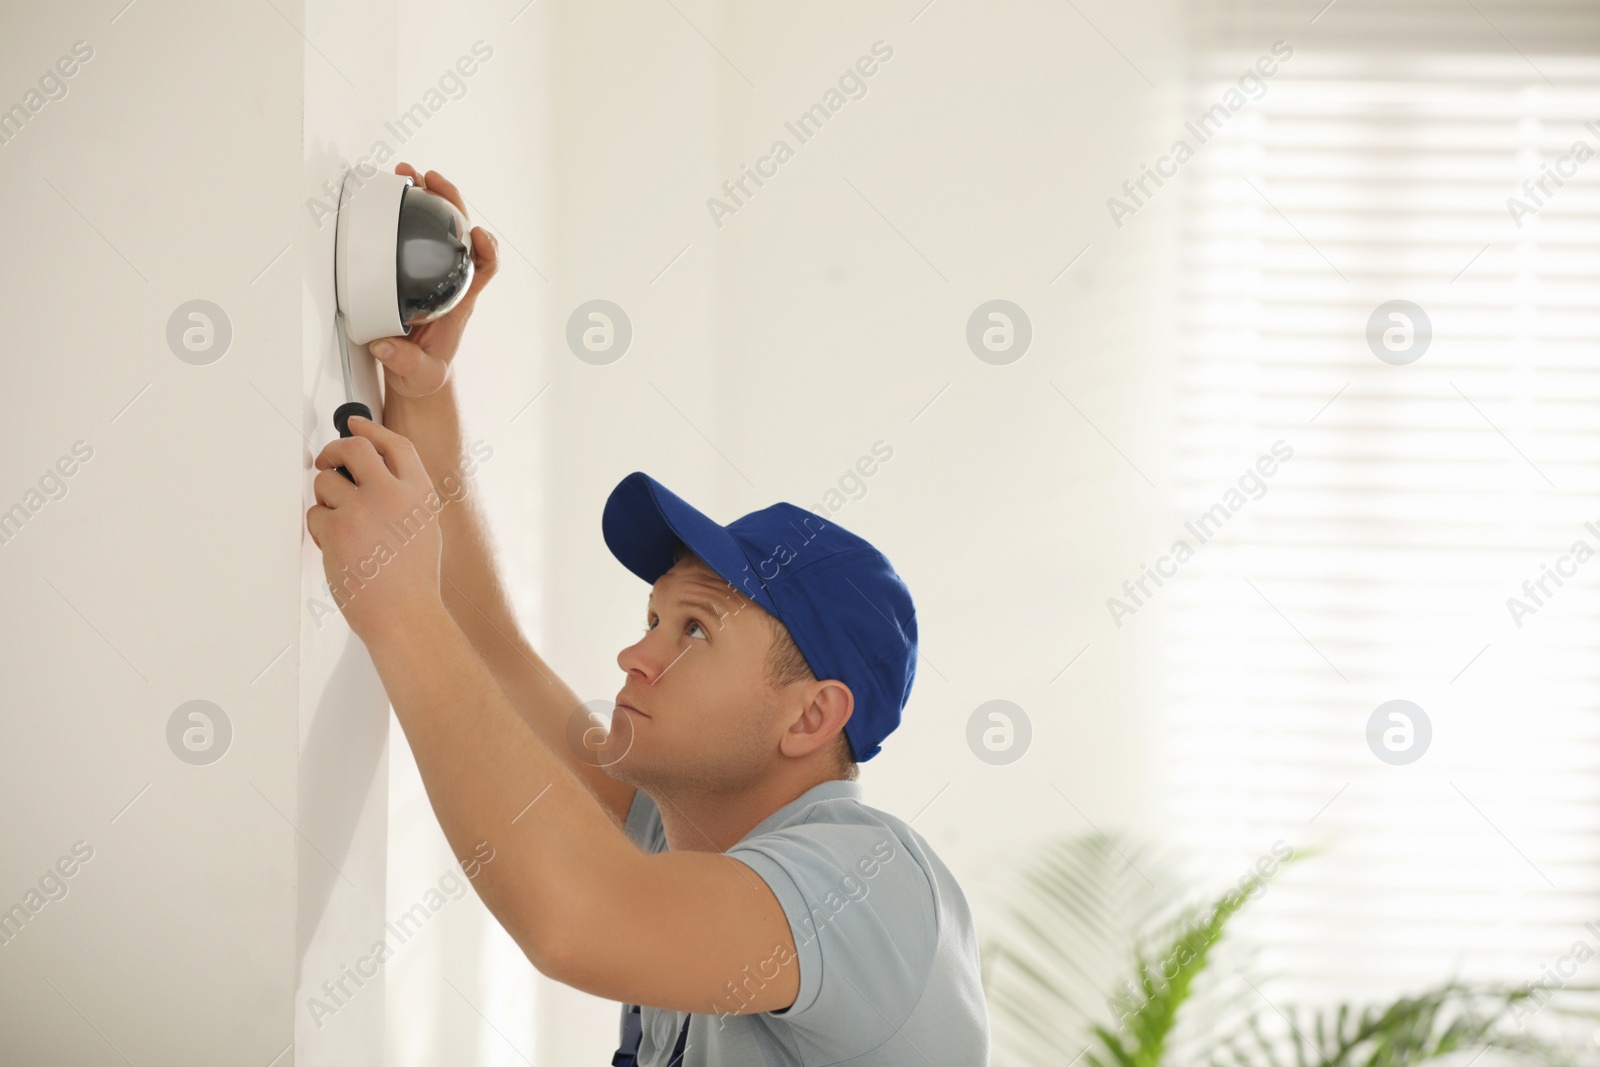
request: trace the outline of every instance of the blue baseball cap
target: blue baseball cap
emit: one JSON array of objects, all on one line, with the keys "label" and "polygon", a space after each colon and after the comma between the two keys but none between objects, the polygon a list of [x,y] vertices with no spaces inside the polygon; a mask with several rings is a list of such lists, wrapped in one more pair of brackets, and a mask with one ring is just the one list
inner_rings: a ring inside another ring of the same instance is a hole
[{"label": "blue baseball cap", "polygon": [[607,546],[625,567],[651,585],[672,567],[678,544],[684,545],[738,591],[778,619],[787,629],[816,677],[844,681],[854,696],[854,708],[844,730],[856,761],[864,762],[881,751],[881,741],[898,726],[916,674],[917,622],[909,590],[884,555],[866,540],[808,510],[782,501],[721,526],[642,471],[624,477],[611,493],[603,509],[602,530]]}]

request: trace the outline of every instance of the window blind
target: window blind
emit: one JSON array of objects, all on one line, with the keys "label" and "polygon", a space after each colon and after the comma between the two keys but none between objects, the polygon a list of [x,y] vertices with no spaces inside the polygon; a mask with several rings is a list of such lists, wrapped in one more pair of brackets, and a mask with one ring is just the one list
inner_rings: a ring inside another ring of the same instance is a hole
[{"label": "window blind", "polygon": [[[1172,527],[1195,551],[1165,587],[1165,787],[1171,826],[1195,857],[1195,874],[1223,887],[1279,840],[1326,851],[1283,870],[1237,920],[1236,937],[1253,947],[1273,1004],[1371,1000],[1458,976],[1535,982],[1581,940],[1600,954],[1600,560],[1574,561],[1576,541],[1600,551],[1600,37],[1600,10],[1591,3],[1219,2],[1191,6],[1194,46],[1185,117],[1203,114],[1279,39],[1295,53],[1181,168],[1183,250]],[[1433,736],[1415,763],[1388,764],[1368,746],[1368,720],[1381,703],[1411,700],[1427,714]],[[1432,327],[1427,350],[1407,365],[1381,360],[1367,340],[1369,317],[1391,300],[1413,301]],[[1234,487],[1244,501],[1202,544],[1183,525],[1213,508]],[[1507,605],[1551,568],[1573,572],[1518,619]],[[1291,450],[1256,495],[1240,476],[1280,441]],[[1563,184],[1547,179],[1536,204],[1526,189],[1565,158]],[[1600,982],[1599,960],[1582,965],[1573,981]],[[1595,158],[1571,160],[1579,141]]]}]

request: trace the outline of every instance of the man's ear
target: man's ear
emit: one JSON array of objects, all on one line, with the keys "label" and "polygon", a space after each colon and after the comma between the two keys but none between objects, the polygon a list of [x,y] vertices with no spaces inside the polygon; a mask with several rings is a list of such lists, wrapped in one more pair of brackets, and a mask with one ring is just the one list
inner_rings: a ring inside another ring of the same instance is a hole
[{"label": "man's ear", "polygon": [[784,754],[793,757],[801,757],[826,746],[844,727],[853,712],[853,694],[844,682],[828,679],[805,684],[802,698],[806,701],[803,711],[786,733],[783,743]]},{"label": "man's ear", "polygon": [[838,680],[828,679],[817,683],[821,690],[814,698],[813,703],[822,707],[831,727],[833,718],[837,717],[838,729],[842,731],[852,714],[854,702],[853,693],[846,684]]}]

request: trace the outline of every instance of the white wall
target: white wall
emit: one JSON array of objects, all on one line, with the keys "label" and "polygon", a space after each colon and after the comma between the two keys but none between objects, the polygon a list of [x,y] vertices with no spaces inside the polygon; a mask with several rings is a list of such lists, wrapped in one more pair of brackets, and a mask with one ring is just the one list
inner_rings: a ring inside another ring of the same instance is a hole
[{"label": "white wall", "polygon": [[[136,1062],[377,1063],[383,992],[367,988],[322,1029],[310,1027],[299,985],[316,986],[377,939],[383,906],[386,704],[364,652],[338,621],[316,629],[304,603],[322,568],[303,532],[311,456],[332,434],[325,362],[331,326],[331,229],[317,231],[305,207],[307,191],[331,174],[377,99],[346,90],[345,75],[369,87],[392,77],[392,43],[337,36],[294,3],[239,9],[195,3],[11,8],[0,49],[1,97],[9,107],[81,39],[93,55],[0,151],[0,177],[9,201],[2,284],[14,303],[0,457],[0,499],[31,512],[0,550],[0,598],[6,613],[0,797],[7,814],[0,868],[0,907],[46,900],[27,894],[78,841],[91,856],[0,950],[0,1061],[86,1064]],[[184,762],[168,744],[169,719],[189,700],[212,701],[231,724],[231,739],[213,733],[206,765]],[[215,303],[232,339],[197,355],[168,345],[169,317],[195,298]],[[79,441],[86,456],[52,501],[32,494],[47,471]]]},{"label": "white wall", "polygon": [[[813,507],[880,438],[895,452],[834,518],[886,550],[918,602],[922,657],[904,725],[862,772],[870,802],[908,817],[933,801],[916,823],[978,897],[992,876],[1010,877],[1028,844],[1042,836],[1146,819],[1139,742],[1150,700],[1141,666],[1154,651],[1108,623],[1102,593],[1132,537],[1158,517],[1164,477],[1165,332],[1160,219],[1116,231],[1102,205],[1146,146],[1167,102],[1071,9],[997,9],[938,4],[893,16],[844,4],[822,8],[808,26],[783,25],[742,9],[725,46],[763,90],[723,81],[729,124],[716,171],[733,176],[881,38],[895,54],[751,202],[717,231],[704,210],[683,219],[698,245],[716,256],[718,302],[715,420],[706,428],[757,486],[752,489],[718,460],[711,467],[728,518],[778,498]],[[1160,87],[1178,74],[1164,4],[1082,8]],[[992,767],[975,760],[965,737],[969,716],[993,698],[1018,703],[1033,723],[1033,749],[1015,765]],[[979,304],[998,297],[1020,304],[1033,323],[1032,345],[1018,363],[992,367],[966,345],[967,318]],[[674,425],[686,456],[703,453]]]}]

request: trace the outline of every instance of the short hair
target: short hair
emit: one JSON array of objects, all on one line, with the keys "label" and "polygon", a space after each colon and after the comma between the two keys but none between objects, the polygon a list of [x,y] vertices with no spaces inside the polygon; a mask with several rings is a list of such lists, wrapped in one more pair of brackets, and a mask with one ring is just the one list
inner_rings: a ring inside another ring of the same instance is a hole
[{"label": "short hair", "polygon": [[[767,680],[775,691],[798,682],[817,680],[813,670],[784,624],[769,612],[762,611],[762,615],[767,622],[771,640],[766,666]],[[843,780],[858,780],[859,768],[847,734],[842,729],[836,738],[835,753],[836,777]],[[674,564],[686,558],[692,559],[696,565],[715,571],[681,542],[675,550],[673,560]]]}]

